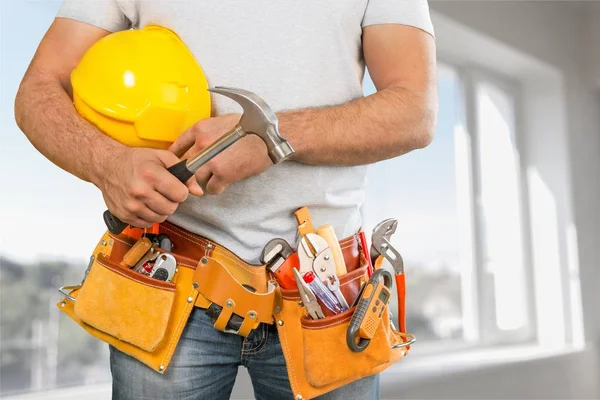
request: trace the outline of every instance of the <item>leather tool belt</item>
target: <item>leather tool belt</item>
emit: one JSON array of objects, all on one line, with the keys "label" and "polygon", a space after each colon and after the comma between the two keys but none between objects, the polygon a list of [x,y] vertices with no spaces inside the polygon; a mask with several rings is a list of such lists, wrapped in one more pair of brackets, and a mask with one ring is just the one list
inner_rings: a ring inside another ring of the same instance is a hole
[{"label": "leather tool belt", "polygon": [[[80,285],[60,288],[64,298],[57,304],[60,309],[90,334],[138,360],[161,374],[166,370],[194,305],[206,309],[217,306],[222,310],[214,320],[216,329],[246,336],[261,323],[276,324],[287,366],[290,383],[296,399],[313,398],[361,378],[378,373],[407,354],[409,341],[412,335],[396,331],[391,324],[387,309],[375,336],[366,350],[360,353],[349,351],[345,337],[355,307],[334,316],[326,310],[324,319],[312,320],[306,314],[298,290],[284,290],[270,279],[265,266],[248,264],[224,247],[189,232],[166,221],[158,229],[169,236],[173,245],[172,253],[178,263],[176,273],[172,282],[164,282],[140,274],[119,264],[128,250],[135,244],[135,240],[125,235],[113,235],[107,231],[95,248],[83,281]],[[363,284],[369,280],[368,263],[356,235],[339,241],[348,272],[339,277],[341,293],[348,299],[356,299]],[[234,332],[228,327],[228,322],[233,315],[243,319]]]}]

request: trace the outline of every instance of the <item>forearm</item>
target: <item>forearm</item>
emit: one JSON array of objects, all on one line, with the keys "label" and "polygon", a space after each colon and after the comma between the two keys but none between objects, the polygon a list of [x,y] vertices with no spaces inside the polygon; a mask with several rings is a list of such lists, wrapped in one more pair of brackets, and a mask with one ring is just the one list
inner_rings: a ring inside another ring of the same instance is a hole
[{"label": "forearm", "polygon": [[433,137],[437,108],[436,94],[431,90],[419,94],[394,86],[380,91],[370,96],[354,100],[343,105],[278,113],[280,133],[291,142],[296,152],[292,158],[301,163],[317,165],[357,165],[368,164],[395,157],[428,145]]},{"label": "forearm", "polygon": [[99,130],[79,116],[72,103],[71,99],[59,81],[51,76],[40,71],[36,71],[33,75],[25,78],[20,87],[15,102],[15,115],[18,125],[34,146],[38,150],[59,167],[86,181],[97,183],[97,179],[102,173],[103,165],[115,151],[122,149],[122,145],[103,134]]}]

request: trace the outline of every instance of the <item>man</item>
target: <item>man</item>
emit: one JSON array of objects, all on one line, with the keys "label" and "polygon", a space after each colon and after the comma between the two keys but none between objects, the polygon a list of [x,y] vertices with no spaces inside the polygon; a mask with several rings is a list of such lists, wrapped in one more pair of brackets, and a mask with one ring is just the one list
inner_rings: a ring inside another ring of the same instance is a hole
[{"label": "man", "polygon": [[[308,205],[316,223],[332,223],[339,238],[354,234],[361,226],[360,208],[364,200],[366,165],[426,146],[432,140],[437,108],[434,38],[426,0],[247,1],[65,0],[58,16],[43,39],[21,85],[15,105],[17,123],[37,149],[61,168],[99,187],[110,211],[122,220],[140,228],[167,220],[223,245],[250,263],[257,263],[261,249],[271,238],[282,237],[294,243],[296,227],[292,212],[301,206]],[[240,120],[234,103],[220,96],[214,96],[214,117],[200,121],[183,133],[168,151],[125,147],[109,138],[79,116],[72,105],[69,75],[87,48],[110,32],[149,25],[161,25],[176,31],[200,63],[211,86],[222,85],[244,88],[260,95],[278,114],[280,131],[296,151],[291,160],[273,168],[263,143],[251,134],[201,168],[187,184],[183,185],[165,169],[208,145]],[[275,328],[263,325],[245,339],[215,331],[205,313],[194,310],[168,371],[160,376],[126,355],[111,348],[114,399],[157,399],[228,398],[231,392],[239,364],[248,367],[257,399],[290,398],[291,392]],[[377,398],[379,381],[374,375],[322,396],[329,399]],[[365,63],[379,92],[363,99],[362,81]]]}]

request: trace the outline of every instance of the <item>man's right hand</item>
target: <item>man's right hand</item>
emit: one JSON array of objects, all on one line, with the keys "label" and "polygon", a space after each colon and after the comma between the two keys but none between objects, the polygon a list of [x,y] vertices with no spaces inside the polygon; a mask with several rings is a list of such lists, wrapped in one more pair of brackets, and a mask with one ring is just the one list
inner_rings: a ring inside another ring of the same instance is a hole
[{"label": "man's right hand", "polygon": [[123,147],[115,154],[111,154],[104,166],[102,172],[97,174],[97,178],[93,180],[103,193],[104,200],[112,214],[116,216],[122,221],[140,228],[147,228],[158,222],[162,222],[175,212],[179,204],[186,200],[190,193],[199,196],[204,193],[193,176],[186,184],[182,183],[166,169],[180,161],[177,156],[166,150],[158,150],[143,148],[133,148]]}]

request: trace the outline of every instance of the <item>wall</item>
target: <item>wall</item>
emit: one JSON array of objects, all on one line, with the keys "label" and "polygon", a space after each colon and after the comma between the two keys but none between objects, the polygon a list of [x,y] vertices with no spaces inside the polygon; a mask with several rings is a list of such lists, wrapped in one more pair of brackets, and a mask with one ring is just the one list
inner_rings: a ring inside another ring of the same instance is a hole
[{"label": "wall", "polygon": [[[586,15],[588,30],[587,35],[588,35],[587,39],[589,46],[589,55],[590,75],[598,90],[600,93],[600,3],[596,2],[590,2]],[[599,107],[600,110],[600,103],[596,103]]]},{"label": "wall", "polygon": [[[579,304],[583,304],[584,329],[587,346],[580,351],[539,358],[533,356],[509,363],[486,363],[481,359],[471,360],[472,369],[464,368],[464,364],[444,364],[443,369],[399,382],[396,377],[411,373],[411,364],[419,371],[419,362],[408,360],[382,377],[382,398],[598,398],[599,354],[595,344],[599,339],[600,315],[596,312],[600,306],[600,295],[596,287],[600,279],[600,216],[597,211],[600,200],[600,131],[598,120],[598,97],[593,88],[600,76],[597,71],[600,49],[600,18],[586,5],[572,5],[560,2],[542,2],[430,1],[438,37],[438,51],[452,57],[472,57],[468,62],[493,67],[523,82],[526,101],[524,112],[547,117],[528,121],[523,125],[530,136],[525,140],[526,162],[536,167],[554,195],[563,241],[558,250],[560,263],[569,266],[569,271],[562,277],[573,301],[566,304],[577,318]],[[578,277],[581,282],[581,295],[578,285],[568,285],[569,279]],[[474,30],[484,34],[483,38],[469,42]],[[468,28],[464,32],[453,27],[456,22]],[[553,87],[544,87],[545,78],[554,83]],[[566,338],[573,338],[576,332],[565,332]],[[543,96],[544,91],[557,97]]]}]

